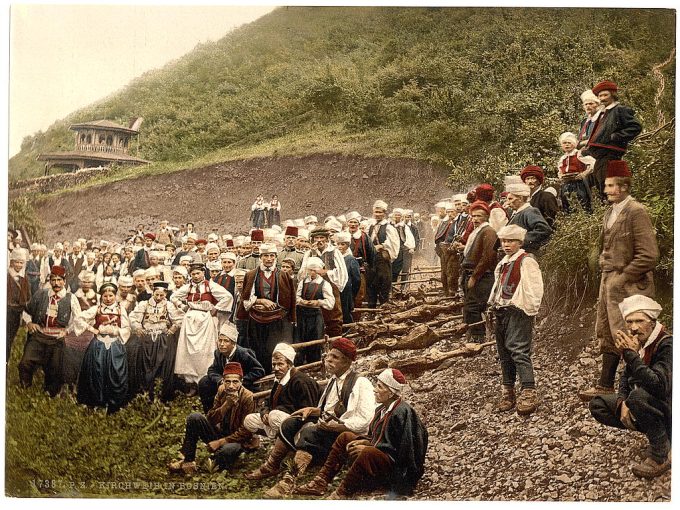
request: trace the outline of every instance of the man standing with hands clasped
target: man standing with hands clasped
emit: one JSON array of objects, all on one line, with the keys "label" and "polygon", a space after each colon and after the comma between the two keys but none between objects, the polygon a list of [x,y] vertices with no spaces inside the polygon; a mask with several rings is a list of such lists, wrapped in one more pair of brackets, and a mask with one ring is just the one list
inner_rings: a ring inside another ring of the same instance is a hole
[{"label": "man standing with hands clasped", "polygon": [[643,462],[632,467],[633,473],[639,477],[654,478],[668,471],[671,467],[670,450],[672,386],[672,336],[657,319],[662,309],[660,305],[650,298],[642,295],[634,295],[624,299],[619,305],[628,332],[617,330],[614,344],[621,353],[625,363],[625,369],[621,377],[618,394],[599,395],[590,401],[590,411],[594,418],[604,425],[641,432],[647,436],[649,445]]}]

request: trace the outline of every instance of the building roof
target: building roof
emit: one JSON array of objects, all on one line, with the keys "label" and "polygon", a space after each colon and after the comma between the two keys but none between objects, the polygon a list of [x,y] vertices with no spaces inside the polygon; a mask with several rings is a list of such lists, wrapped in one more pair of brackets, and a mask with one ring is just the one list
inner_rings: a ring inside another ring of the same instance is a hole
[{"label": "building roof", "polygon": [[116,162],[146,164],[151,163],[149,161],[125,154],[118,153],[100,152],[74,151],[70,151],[66,152],[50,153],[40,154],[37,158],[38,160],[43,161],[51,160],[58,161],[76,159],[83,159],[95,161],[110,162]]},{"label": "building roof", "polygon": [[130,129],[129,128],[108,120],[103,119],[99,120],[81,123],[73,124],[70,127],[71,130],[74,130],[90,128],[95,128],[126,132],[126,133],[137,134],[138,131]]}]

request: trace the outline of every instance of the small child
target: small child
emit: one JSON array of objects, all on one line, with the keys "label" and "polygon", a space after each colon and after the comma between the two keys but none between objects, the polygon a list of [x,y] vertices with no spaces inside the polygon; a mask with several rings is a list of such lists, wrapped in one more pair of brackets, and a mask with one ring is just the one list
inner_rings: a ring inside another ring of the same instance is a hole
[{"label": "small child", "polygon": [[[535,258],[521,249],[527,230],[513,224],[501,228],[497,234],[505,255],[495,268],[495,282],[490,294],[488,302],[496,317],[496,343],[501,366],[503,391],[498,407],[498,411],[510,411],[517,405],[517,413],[521,415],[533,414],[538,405],[531,355],[532,332],[534,317],[538,313],[543,295],[543,283],[541,271]],[[518,375],[522,391],[517,403],[515,398],[515,381]]]},{"label": "small child", "polygon": [[589,176],[592,172],[595,164],[595,159],[590,156],[581,156],[576,147],[578,142],[576,135],[570,132],[560,134],[559,141],[562,149],[564,153],[558,163],[558,176],[561,182],[560,197],[563,211],[567,214],[573,211],[569,201],[569,195],[575,193],[578,200],[584,210],[591,212],[591,193],[589,183]]}]

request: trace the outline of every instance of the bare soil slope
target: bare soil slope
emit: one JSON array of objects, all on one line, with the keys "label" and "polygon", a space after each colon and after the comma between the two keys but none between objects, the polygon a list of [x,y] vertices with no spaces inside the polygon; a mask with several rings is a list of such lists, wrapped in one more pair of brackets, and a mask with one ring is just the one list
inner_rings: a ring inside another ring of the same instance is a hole
[{"label": "bare soil slope", "polygon": [[168,219],[173,226],[192,221],[201,235],[217,227],[221,233],[248,230],[250,207],[259,192],[268,198],[277,193],[282,206],[282,220],[312,214],[320,218],[332,214],[337,215],[355,209],[368,216],[373,201],[378,198],[386,200],[390,207],[410,207],[417,211],[430,211],[434,201],[453,194],[446,186],[446,169],[415,160],[403,159],[369,158],[334,155],[315,155],[302,157],[262,158],[227,162],[211,166],[97,186],[41,201],[36,209],[47,226],[46,242],[83,237],[98,239],[119,240],[140,222],[153,229],[161,219]]}]

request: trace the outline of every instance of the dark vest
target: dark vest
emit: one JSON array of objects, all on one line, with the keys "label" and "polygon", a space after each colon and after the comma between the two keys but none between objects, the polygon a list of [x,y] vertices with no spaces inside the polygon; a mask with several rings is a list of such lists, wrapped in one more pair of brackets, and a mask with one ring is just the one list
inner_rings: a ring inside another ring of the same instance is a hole
[{"label": "dark vest", "polygon": [[[374,244],[382,244],[386,241],[387,237],[387,227],[388,223],[379,226],[377,237],[377,242],[374,241]],[[375,225],[372,225],[369,230],[369,237],[372,238],[375,227]]]},{"label": "dark vest", "polygon": [[[45,289],[37,295],[37,310],[35,310],[35,315],[31,314],[33,322],[41,326],[45,326],[47,319],[47,312],[49,305],[49,299],[48,290]],[[68,326],[69,320],[71,316],[71,293],[67,292],[65,296],[59,300],[58,304],[56,322],[59,326],[64,328]]]},{"label": "dark vest", "polygon": [[[340,402],[344,409],[338,409],[337,404],[335,411],[336,416],[339,417],[346,412],[350,395],[359,376],[359,374],[353,370],[347,375],[340,392]],[[325,406],[330,387],[327,387],[324,393],[323,398],[319,407],[323,410]]]},{"label": "dark vest", "polygon": [[520,270],[522,261],[527,255],[527,253],[523,253],[514,260],[503,265],[500,276],[501,292],[501,297],[508,300],[512,298],[520,281],[521,274]]}]

